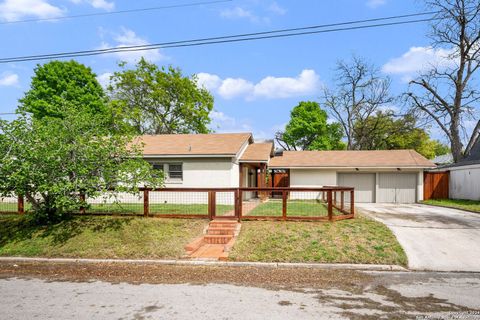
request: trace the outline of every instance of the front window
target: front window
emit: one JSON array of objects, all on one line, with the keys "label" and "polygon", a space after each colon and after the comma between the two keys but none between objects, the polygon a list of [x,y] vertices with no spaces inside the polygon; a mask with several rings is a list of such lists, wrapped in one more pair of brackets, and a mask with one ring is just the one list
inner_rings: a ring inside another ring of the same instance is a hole
[{"label": "front window", "polygon": [[164,177],[166,182],[173,181],[182,181],[183,179],[183,168],[182,163],[152,163],[153,169],[162,171],[164,173]]},{"label": "front window", "polygon": [[182,164],[168,164],[168,176],[169,180],[182,180],[183,178],[183,171]]}]

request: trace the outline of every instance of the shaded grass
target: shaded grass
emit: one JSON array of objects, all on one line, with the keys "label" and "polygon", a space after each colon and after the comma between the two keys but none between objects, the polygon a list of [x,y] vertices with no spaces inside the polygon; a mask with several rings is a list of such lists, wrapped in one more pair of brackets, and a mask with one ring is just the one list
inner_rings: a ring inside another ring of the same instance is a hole
[{"label": "shaded grass", "polygon": [[157,219],[147,219],[120,217],[106,217],[78,216],[54,225],[41,227],[34,225],[28,216],[0,216],[0,256],[31,256],[54,257],[98,258],[180,258],[184,253],[184,245],[201,234],[207,221],[201,220]]},{"label": "shaded grass", "polygon": [[407,265],[406,255],[394,236],[388,228],[379,222],[357,215],[356,219],[322,223],[314,222],[291,222],[247,221],[242,223],[242,229],[238,239],[230,255],[231,260],[243,261],[288,262],[354,263],[389,264]]},{"label": "shaded grass", "polygon": [[424,200],[422,203],[430,205],[442,206],[471,211],[480,213],[480,201],[469,200],[455,199],[431,199],[427,200]]},{"label": "shaded grass", "polygon": [[[328,216],[328,211],[326,203],[314,200],[287,200],[287,216],[299,216],[303,217],[307,216],[324,217]],[[249,215],[256,216],[282,216],[282,200],[272,200],[267,201],[260,204],[247,214]],[[342,214],[341,212],[334,208],[333,209],[333,214],[336,215]]]}]

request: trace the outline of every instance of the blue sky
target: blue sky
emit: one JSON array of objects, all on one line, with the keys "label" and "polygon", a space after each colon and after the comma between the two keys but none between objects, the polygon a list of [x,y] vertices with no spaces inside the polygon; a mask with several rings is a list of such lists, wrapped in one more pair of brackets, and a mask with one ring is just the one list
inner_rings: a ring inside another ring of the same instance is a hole
[{"label": "blue sky", "polygon": [[[397,94],[405,90],[409,78],[433,60],[442,62],[443,50],[429,48],[428,27],[426,23],[259,41],[184,48],[179,48],[78,58],[77,60],[91,67],[102,82],[117,68],[117,61],[124,60],[133,62],[142,55],[160,65],[173,65],[179,67],[187,74],[198,74],[201,81],[216,96],[213,129],[219,132],[252,131],[257,138],[269,138],[288,121],[290,109],[303,100],[318,100],[323,86],[332,84],[335,64],[338,59],[348,59],[354,54],[365,58],[376,65],[393,80],[392,90]],[[0,49],[0,58],[15,56],[103,48],[121,45],[135,45],[221,35],[243,33],[405,14],[423,11],[422,2],[414,0],[342,0],[330,1],[308,0],[235,0],[225,3],[169,9],[140,13],[30,23],[0,24],[0,32],[3,43]],[[103,12],[202,1],[144,0],[133,1],[109,0],[0,0],[0,21],[6,21],[64,16],[94,12]],[[18,100],[28,88],[36,62],[0,64],[0,113],[14,111]],[[433,127],[433,136],[443,138]]]}]

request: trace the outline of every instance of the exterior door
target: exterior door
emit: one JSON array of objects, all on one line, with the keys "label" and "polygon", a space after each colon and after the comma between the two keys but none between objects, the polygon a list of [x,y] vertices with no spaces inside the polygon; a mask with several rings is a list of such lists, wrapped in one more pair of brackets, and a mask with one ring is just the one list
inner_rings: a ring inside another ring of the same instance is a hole
[{"label": "exterior door", "polygon": [[355,202],[362,203],[366,203],[375,202],[375,173],[338,173],[338,185],[348,187],[354,187]]},{"label": "exterior door", "polygon": [[379,173],[378,189],[378,193],[377,202],[384,203],[416,203],[417,183],[417,173]]}]

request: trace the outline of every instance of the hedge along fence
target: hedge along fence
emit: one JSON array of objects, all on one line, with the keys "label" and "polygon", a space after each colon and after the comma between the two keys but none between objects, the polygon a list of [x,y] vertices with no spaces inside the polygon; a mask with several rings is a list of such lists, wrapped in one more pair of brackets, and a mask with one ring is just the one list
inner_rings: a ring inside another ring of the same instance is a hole
[{"label": "hedge along fence", "polygon": [[[239,220],[300,220],[331,221],[354,218],[354,189],[350,187],[329,186],[320,188],[166,188],[156,189],[140,188],[139,194],[118,193],[107,193],[95,198],[80,197],[88,204],[75,214],[90,215],[113,215],[176,218],[232,219]],[[0,212],[22,214],[30,208],[21,197],[0,198]]]}]

